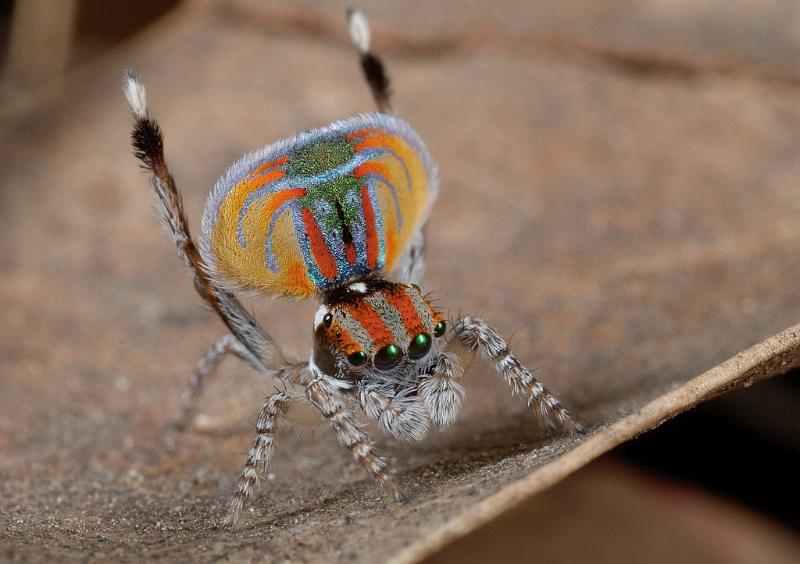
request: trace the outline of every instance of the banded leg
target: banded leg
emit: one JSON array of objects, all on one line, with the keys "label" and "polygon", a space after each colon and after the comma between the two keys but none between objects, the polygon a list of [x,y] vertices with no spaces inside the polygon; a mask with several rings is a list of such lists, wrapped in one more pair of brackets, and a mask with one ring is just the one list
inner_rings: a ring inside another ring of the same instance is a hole
[{"label": "banded leg", "polygon": [[380,57],[370,51],[370,29],[367,19],[360,10],[349,8],[346,13],[351,40],[359,52],[361,68],[380,112],[392,113],[391,99],[390,82],[385,66]]},{"label": "banded leg", "polygon": [[466,316],[458,320],[454,327],[454,331],[463,345],[469,349],[482,351],[489,359],[498,373],[512,388],[515,394],[525,397],[533,414],[542,420],[549,430],[553,431],[559,428],[571,435],[583,434],[584,429],[561,404],[555,395],[538,382],[532,372],[522,365],[509,349],[505,341],[496,329],[479,319]]},{"label": "banded leg", "polygon": [[397,502],[403,502],[407,499],[386,469],[386,463],[384,459],[377,455],[367,434],[362,431],[358,421],[352,413],[346,409],[344,398],[324,377],[318,377],[309,384],[306,389],[306,397],[323,417],[328,421],[336,433],[341,445],[352,453],[354,457],[377,482],[384,492],[389,492]]},{"label": "banded leg", "polygon": [[204,301],[212,307],[231,332],[259,363],[263,369],[275,368],[285,363],[282,352],[272,338],[263,331],[253,317],[233,294],[218,287],[203,260],[190,232],[180,192],[166,163],[163,134],[156,120],[150,116],[146,103],[146,91],[139,77],[133,71],[126,71],[123,80],[123,88],[134,118],[132,141],[135,157],[141,161],[145,169],[151,172],[151,185],[156,197],[156,205],[163,223],[176,245],[177,254],[181,260],[194,274],[195,289]]},{"label": "banded leg", "polygon": [[455,421],[460,410],[464,394],[464,390],[460,382],[463,375],[463,369],[458,356],[451,352],[444,352],[437,358],[430,374],[422,379],[419,388],[419,395],[430,414],[433,424],[439,429],[445,429]]},{"label": "banded leg", "polygon": [[409,441],[420,441],[425,437],[430,429],[431,419],[427,409],[422,405],[410,394],[411,390],[401,394],[390,393],[375,385],[361,384],[358,390],[359,400],[368,416],[378,419],[381,429],[400,440]]},{"label": "banded leg", "polygon": [[251,447],[243,470],[234,494],[229,503],[227,512],[223,525],[224,530],[231,531],[235,527],[244,504],[253,496],[253,491],[258,479],[259,466],[264,475],[271,458],[276,432],[278,415],[283,416],[288,408],[290,398],[285,392],[277,392],[267,398],[260,410],[256,427],[257,435]]},{"label": "banded leg", "polygon": [[207,351],[199,360],[192,376],[182,393],[177,413],[172,418],[171,425],[180,428],[184,427],[193,411],[197,400],[201,393],[207,380],[212,377],[227,354],[231,352],[254,368],[260,370],[259,364],[253,358],[247,349],[231,334],[226,334],[209,347]]}]

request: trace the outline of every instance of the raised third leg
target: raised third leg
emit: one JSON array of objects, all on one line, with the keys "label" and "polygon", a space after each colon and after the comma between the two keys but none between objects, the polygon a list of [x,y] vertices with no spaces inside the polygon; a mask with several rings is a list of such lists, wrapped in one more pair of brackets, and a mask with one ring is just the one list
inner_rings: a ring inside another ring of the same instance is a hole
[{"label": "raised third leg", "polygon": [[186,425],[205,384],[209,378],[213,376],[222,361],[227,354],[232,352],[258,370],[258,365],[251,360],[249,352],[232,334],[226,334],[215,342],[200,359],[191,378],[181,394],[180,402],[177,412],[173,417],[170,424],[178,428],[182,428]]}]

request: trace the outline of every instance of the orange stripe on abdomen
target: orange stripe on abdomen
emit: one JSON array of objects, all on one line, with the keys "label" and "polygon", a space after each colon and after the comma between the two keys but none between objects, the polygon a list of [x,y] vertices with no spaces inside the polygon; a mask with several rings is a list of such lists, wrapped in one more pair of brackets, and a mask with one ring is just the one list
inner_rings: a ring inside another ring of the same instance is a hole
[{"label": "orange stripe on abdomen", "polygon": [[293,188],[291,189],[283,190],[276,193],[269,198],[268,203],[265,209],[264,213],[270,220],[280,206],[287,201],[305,196],[307,192],[304,188]]},{"label": "orange stripe on abdomen", "polygon": [[311,212],[304,207],[301,211],[302,219],[304,224],[310,247],[311,253],[322,275],[329,280],[334,280],[337,276],[338,270],[336,261],[325,242],[323,235],[316,221]]},{"label": "orange stripe on abdomen", "polygon": [[364,216],[366,232],[366,244],[367,264],[370,269],[375,269],[377,265],[378,249],[378,237],[375,213],[369,196],[367,187],[363,186],[361,191],[362,205]]},{"label": "orange stripe on abdomen", "polygon": [[362,137],[374,134],[385,134],[384,130],[372,128],[364,129],[355,131],[347,135],[346,138],[349,141]]},{"label": "orange stripe on abdomen", "polygon": [[382,176],[385,178],[389,178],[389,174],[386,166],[382,163],[369,161],[357,167],[353,171],[353,176],[356,178],[361,178],[368,174],[377,174]]},{"label": "orange stripe on abdomen", "polygon": [[356,251],[354,243],[352,241],[345,244],[344,250],[345,258],[350,265],[354,265],[356,260]]},{"label": "orange stripe on abdomen", "polygon": [[285,176],[285,172],[281,169],[277,169],[266,173],[264,175],[255,177],[250,181],[250,186],[253,191],[264,186],[265,185],[282,178]]},{"label": "orange stripe on abdomen", "polygon": [[288,162],[288,156],[284,156],[279,159],[261,165],[250,174],[254,175],[258,175],[270,169],[284,164]]}]

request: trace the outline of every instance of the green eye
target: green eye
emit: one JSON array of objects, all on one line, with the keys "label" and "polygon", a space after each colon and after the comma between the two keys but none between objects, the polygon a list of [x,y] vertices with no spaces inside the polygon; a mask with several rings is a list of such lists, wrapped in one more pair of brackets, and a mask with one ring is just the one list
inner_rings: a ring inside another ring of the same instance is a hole
[{"label": "green eye", "polygon": [[397,345],[391,344],[384,347],[377,352],[374,359],[374,363],[377,368],[384,370],[389,369],[398,364],[402,357],[402,350]]},{"label": "green eye", "polygon": [[350,364],[354,366],[359,366],[364,364],[367,359],[367,355],[362,351],[358,351],[351,354],[347,357]]},{"label": "green eye", "polygon": [[443,321],[438,322],[435,327],[434,330],[434,336],[438,338],[442,336],[446,331],[447,326],[446,325],[445,321],[441,320]]},{"label": "green eye", "polygon": [[425,333],[418,333],[411,341],[409,348],[409,356],[413,359],[417,359],[421,358],[427,354],[431,347],[431,338],[429,334]]}]

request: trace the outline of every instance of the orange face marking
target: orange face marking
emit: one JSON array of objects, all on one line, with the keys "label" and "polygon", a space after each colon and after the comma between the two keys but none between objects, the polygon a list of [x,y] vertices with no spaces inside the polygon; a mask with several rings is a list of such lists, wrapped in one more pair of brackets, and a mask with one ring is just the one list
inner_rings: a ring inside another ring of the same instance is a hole
[{"label": "orange face marking", "polygon": [[363,350],[361,344],[353,338],[353,336],[346,330],[338,326],[335,321],[331,326],[325,330],[325,340],[330,343],[338,350],[347,355]]},{"label": "orange face marking", "polygon": [[367,331],[377,350],[386,345],[394,343],[395,339],[393,334],[380,317],[372,308],[368,303],[362,301],[350,304],[346,304],[344,307],[348,315],[350,315]]},{"label": "orange face marking", "polygon": [[398,285],[390,292],[383,293],[383,297],[389,304],[395,308],[400,315],[408,334],[412,337],[421,332],[429,332],[430,328],[425,327],[417,312],[413,302],[406,292],[404,287]]}]

